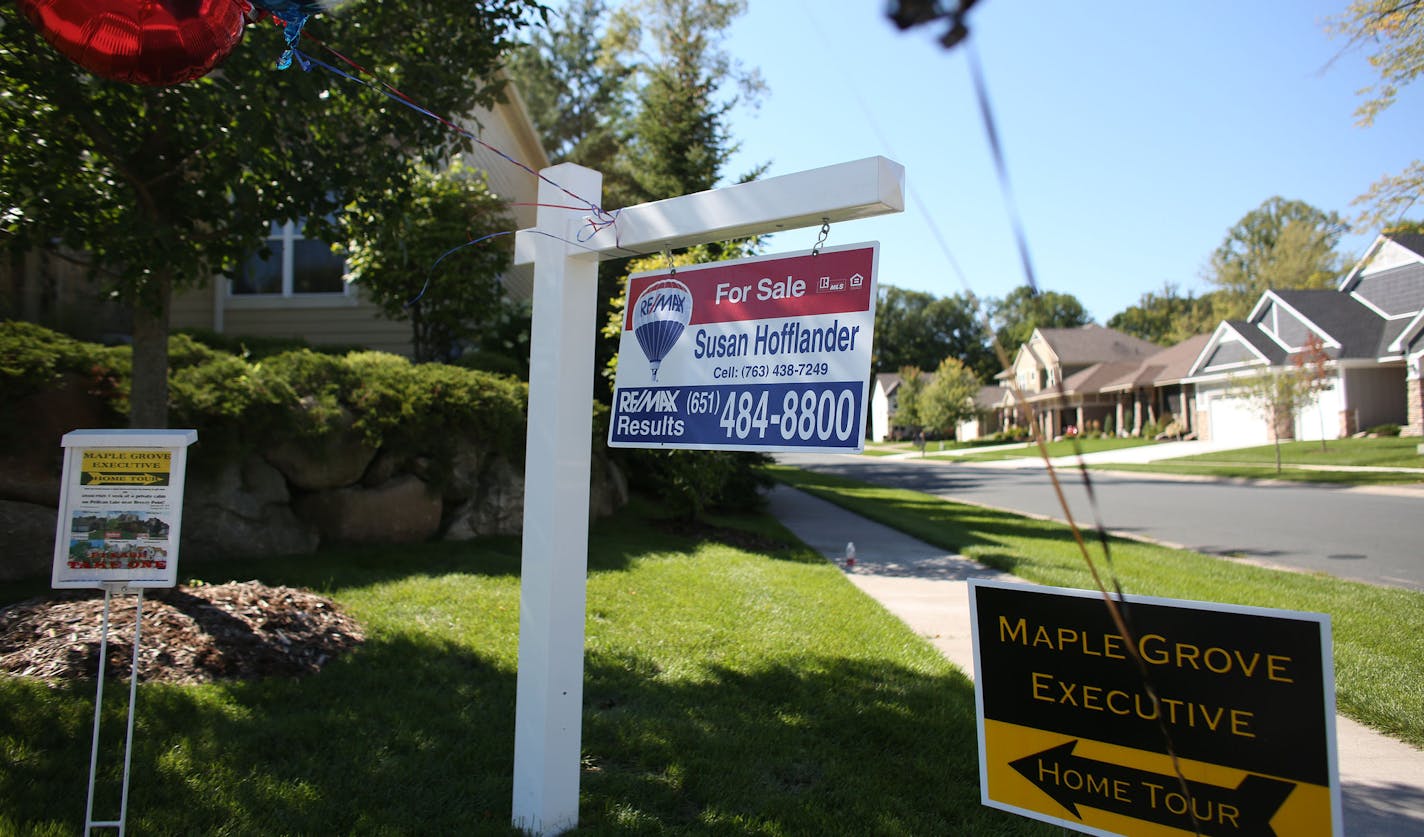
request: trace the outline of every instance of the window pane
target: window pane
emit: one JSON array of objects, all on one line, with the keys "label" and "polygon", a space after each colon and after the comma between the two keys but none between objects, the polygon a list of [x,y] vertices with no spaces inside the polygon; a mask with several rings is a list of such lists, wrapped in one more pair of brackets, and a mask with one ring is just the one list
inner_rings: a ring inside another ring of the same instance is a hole
[{"label": "window pane", "polygon": [[293,293],[343,293],[345,289],[342,279],[344,271],[344,259],[334,253],[329,245],[316,239],[303,239],[294,242],[293,274],[292,289]]},{"label": "window pane", "polygon": [[271,252],[265,259],[260,253],[255,253],[247,258],[232,284],[232,294],[282,294],[282,277],[283,245],[280,240],[272,240],[268,242]]}]

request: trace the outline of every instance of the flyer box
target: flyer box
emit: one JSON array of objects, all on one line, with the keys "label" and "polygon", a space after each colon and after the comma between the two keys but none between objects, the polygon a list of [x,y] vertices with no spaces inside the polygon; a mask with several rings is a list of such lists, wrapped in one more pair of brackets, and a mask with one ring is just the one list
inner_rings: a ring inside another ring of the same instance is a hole
[{"label": "flyer box", "polygon": [[51,587],[118,589],[172,587],[176,585],[187,447],[197,441],[196,430],[76,430],[63,436],[64,458]]}]

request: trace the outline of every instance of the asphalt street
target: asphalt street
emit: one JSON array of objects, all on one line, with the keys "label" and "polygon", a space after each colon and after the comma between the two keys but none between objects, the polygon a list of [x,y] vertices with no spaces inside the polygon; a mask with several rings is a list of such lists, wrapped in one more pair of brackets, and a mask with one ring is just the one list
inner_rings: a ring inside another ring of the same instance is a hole
[{"label": "asphalt street", "polygon": [[[1165,479],[1151,475],[1090,471],[1096,502],[1096,514],[1079,471],[1059,470],[1070,512],[1081,527],[1092,528],[1100,516],[1103,528],[1201,551],[1380,584],[1424,591],[1424,492],[1335,486]],[[1045,469],[1004,469],[944,461],[880,458],[833,454],[778,454],[778,460],[788,465],[893,487],[906,488],[956,500],[1065,520],[1065,515]]]}]

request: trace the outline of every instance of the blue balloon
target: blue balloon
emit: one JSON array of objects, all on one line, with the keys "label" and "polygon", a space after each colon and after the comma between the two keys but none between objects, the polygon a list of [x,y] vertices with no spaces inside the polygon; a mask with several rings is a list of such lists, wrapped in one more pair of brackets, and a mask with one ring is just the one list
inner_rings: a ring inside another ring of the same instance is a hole
[{"label": "blue balloon", "polygon": [[277,65],[278,69],[287,69],[291,64],[304,27],[309,18],[313,15],[326,10],[328,4],[319,0],[250,0],[255,7],[270,12],[284,23],[284,35],[288,48],[279,59]]},{"label": "blue balloon", "polygon": [[635,304],[632,323],[634,333],[650,364],[653,380],[656,381],[661,363],[678,341],[690,320],[692,309],[692,294],[684,284],[669,278],[655,282],[642,292]]}]

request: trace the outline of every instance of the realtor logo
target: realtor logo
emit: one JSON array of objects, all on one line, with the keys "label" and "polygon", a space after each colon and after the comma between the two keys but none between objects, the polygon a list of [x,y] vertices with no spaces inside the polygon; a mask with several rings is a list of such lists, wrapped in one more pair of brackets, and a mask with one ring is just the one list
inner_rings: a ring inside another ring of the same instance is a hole
[{"label": "realtor logo", "polygon": [[823,276],[818,280],[817,293],[838,292],[846,289],[846,285],[845,281],[834,281],[828,276]]}]

